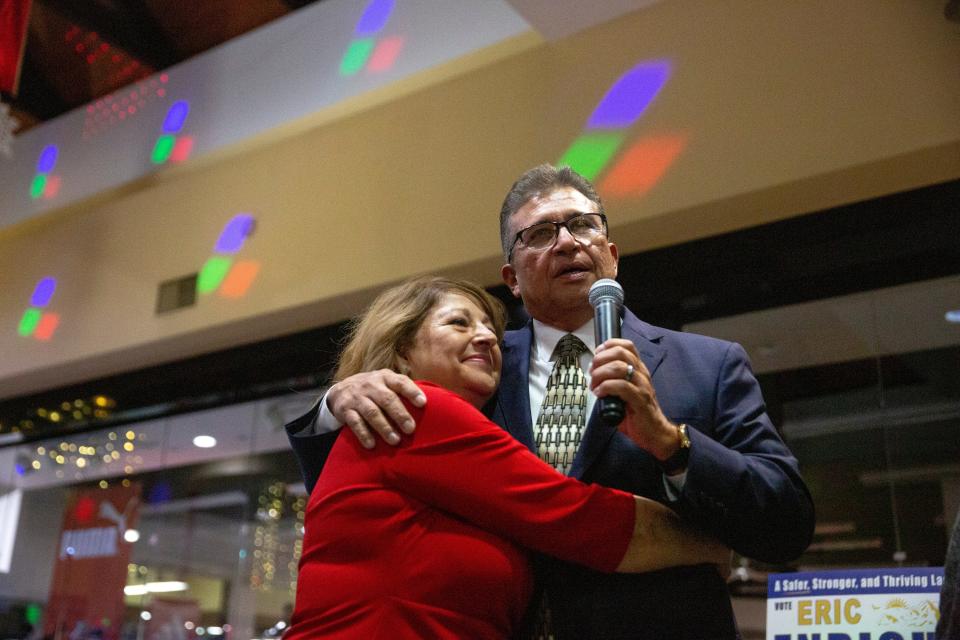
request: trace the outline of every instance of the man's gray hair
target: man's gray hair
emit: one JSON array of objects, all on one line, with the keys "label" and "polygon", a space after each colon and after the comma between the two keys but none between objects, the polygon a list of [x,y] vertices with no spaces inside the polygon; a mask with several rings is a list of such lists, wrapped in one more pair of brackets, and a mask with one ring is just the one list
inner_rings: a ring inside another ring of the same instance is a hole
[{"label": "man's gray hair", "polygon": [[511,233],[509,222],[513,214],[533,198],[546,195],[560,188],[569,187],[574,188],[596,204],[600,213],[604,213],[602,202],[593,185],[588,180],[568,166],[558,168],[545,162],[527,171],[519,177],[509,190],[502,204],[500,215],[500,230],[502,247],[505,261],[508,260],[514,239]]}]

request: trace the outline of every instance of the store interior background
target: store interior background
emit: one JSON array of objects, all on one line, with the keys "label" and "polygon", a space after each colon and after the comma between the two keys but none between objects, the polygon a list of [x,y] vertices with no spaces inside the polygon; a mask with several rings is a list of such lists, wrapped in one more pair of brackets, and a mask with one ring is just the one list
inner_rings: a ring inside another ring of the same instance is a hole
[{"label": "store interior background", "polygon": [[[197,626],[234,629],[236,637],[267,637],[292,604],[305,494],[281,427],[311,404],[328,377],[345,321],[385,286],[423,271],[471,277],[508,303],[515,324],[524,312],[497,281],[501,260],[495,222],[501,198],[516,175],[540,161],[558,161],[589,128],[588,117],[614,82],[637,64],[664,64],[670,75],[640,119],[621,128],[622,145],[596,177],[621,254],[620,278],[630,308],[648,322],[742,342],[752,359],[772,415],[799,461],[818,508],[815,543],[796,563],[775,567],[738,559],[730,585],[744,637],[763,638],[767,573],[772,571],[941,564],[960,493],[960,24],[946,19],[942,0],[767,3],[760,0],[496,1],[396,1],[381,37],[405,37],[392,69],[343,75],[341,61],[367,0],[257,3],[225,0],[198,8],[157,0],[127,6],[35,0],[16,115],[27,124],[14,143],[14,157],[0,163],[0,548],[8,542],[9,571],[0,573],[0,621],[6,626],[46,602],[68,490],[130,481],[140,483],[144,498],[128,583],[183,579],[203,612]],[[236,259],[257,267],[239,295],[199,293],[181,308],[157,312],[162,286],[197,277],[224,226],[240,212],[256,219]],[[96,130],[84,114],[101,100],[163,74],[167,92],[135,119]],[[167,108],[178,98],[191,104],[184,130],[196,141],[181,163],[156,163],[150,157]],[[50,307],[60,320],[49,340],[19,335],[17,327],[39,279],[58,278]],[[40,149],[60,144],[59,194],[29,197]],[[76,54],[77,43],[108,44],[148,70],[118,73]],[[297,117],[250,122],[250,109],[265,106]],[[126,598],[132,624],[155,595]],[[317,107],[303,81],[305,69],[326,92]],[[260,83],[289,83],[283,94],[260,95]],[[3,517],[16,491],[22,498],[17,520]],[[215,448],[193,446],[197,435],[215,436]],[[614,180],[618,170],[645,180]]]}]

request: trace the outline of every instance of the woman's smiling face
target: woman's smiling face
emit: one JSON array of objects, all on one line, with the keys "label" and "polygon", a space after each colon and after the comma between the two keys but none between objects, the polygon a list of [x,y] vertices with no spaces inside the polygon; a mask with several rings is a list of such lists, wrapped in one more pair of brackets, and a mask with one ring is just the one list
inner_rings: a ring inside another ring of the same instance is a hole
[{"label": "woman's smiling face", "polygon": [[410,378],[427,380],[453,391],[479,408],[493,395],[499,382],[502,362],[501,353],[492,321],[477,303],[467,296],[447,292],[428,314],[417,331],[413,345],[401,355],[401,361],[409,370]]}]

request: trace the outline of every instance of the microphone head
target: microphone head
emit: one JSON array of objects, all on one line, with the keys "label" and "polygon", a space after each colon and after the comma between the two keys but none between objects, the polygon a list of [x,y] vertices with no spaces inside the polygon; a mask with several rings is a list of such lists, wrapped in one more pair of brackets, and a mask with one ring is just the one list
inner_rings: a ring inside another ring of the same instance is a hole
[{"label": "microphone head", "polygon": [[590,287],[588,296],[591,306],[596,307],[599,302],[606,300],[612,300],[618,307],[623,305],[624,299],[624,293],[623,289],[619,283],[612,279],[605,278],[597,281]]}]

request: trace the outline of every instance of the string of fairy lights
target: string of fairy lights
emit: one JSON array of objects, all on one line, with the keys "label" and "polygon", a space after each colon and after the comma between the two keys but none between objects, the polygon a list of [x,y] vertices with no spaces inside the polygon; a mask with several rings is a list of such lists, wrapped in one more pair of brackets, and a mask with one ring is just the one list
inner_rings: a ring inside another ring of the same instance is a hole
[{"label": "string of fairy lights", "polygon": [[[138,433],[132,429],[83,434],[75,438],[64,438],[59,441],[48,441],[21,452],[15,464],[17,473],[21,475],[42,471],[48,466],[52,468],[57,478],[64,478],[72,470],[80,480],[83,473],[106,469],[113,475],[122,469],[124,475],[132,475],[143,460],[137,449],[147,443],[146,433]],[[104,488],[109,485],[106,480],[101,480],[99,484]]]},{"label": "string of fairy lights", "polygon": [[[112,475],[118,475],[121,468],[124,475],[131,475],[143,460],[137,449],[147,444],[147,434],[131,428],[110,430],[88,431],[83,433],[52,438],[20,449],[15,462],[15,472],[21,476],[36,472],[53,470],[58,479],[66,478],[68,473],[72,471],[77,479],[82,479],[85,473],[95,473],[106,470]],[[71,426],[110,418],[116,406],[116,401],[106,396],[98,395],[88,399],[65,400],[58,405],[36,408],[31,413],[31,417],[22,420],[18,427],[26,431],[45,426]]]},{"label": "string of fairy lights", "polygon": [[[275,481],[263,487],[258,495],[256,517],[257,524],[253,534],[253,549],[250,576],[250,586],[256,591],[270,591],[277,588],[277,572],[279,559],[286,557],[286,586],[291,597],[295,595],[299,561],[301,557],[307,496],[291,494],[283,482]],[[286,526],[293,526],[293,541],[290,545],[283,541],[288,538],[282,528]],[[292,516],[291,523],[286,523],[287,516]]]},{"label": "string of fairy lights", "polygon": [[50,430],[59,430],[65,427],[80,429],[112,417],[116,411],[116,400],[104,395],[96,395],[91,397],[70,399],[65,399],[57,403],[25,410],[15,422],[0,423],[0,434],[7,433],[41,434]]}]

